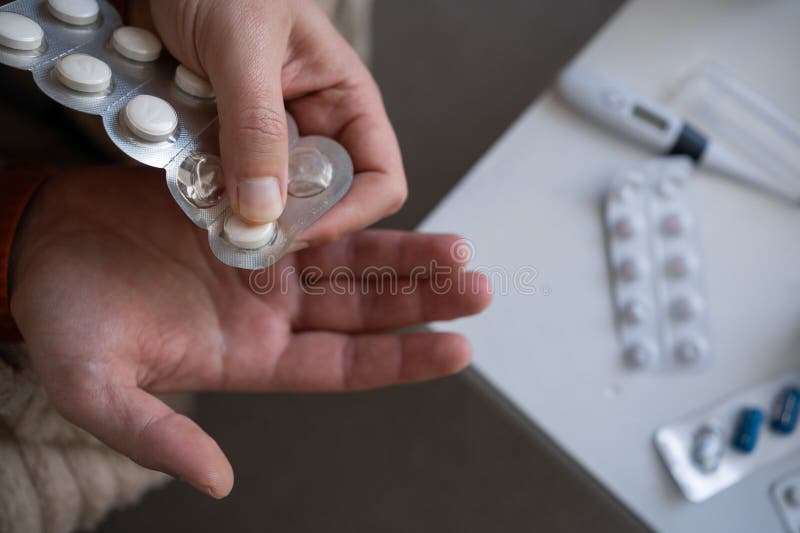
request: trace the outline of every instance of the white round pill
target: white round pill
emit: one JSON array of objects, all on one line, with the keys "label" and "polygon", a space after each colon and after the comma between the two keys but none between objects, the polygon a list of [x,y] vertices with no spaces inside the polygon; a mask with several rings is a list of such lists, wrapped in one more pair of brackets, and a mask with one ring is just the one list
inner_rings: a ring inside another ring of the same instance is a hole
[{"label": "white round pill", "polygon": [[36,22],[29,18],[19,14],[10,12],[0,12],[0,45],[17,50],[28,51],[37,49],[41,46],[44,35],[42,28]]},{"label": "white round pill", "polygon": [[180,64],[176,69],[174,79],[176,85],[182,90],[192,96],[199,98],[213,98],[215,95],[212,87],[208,80],[196,74],[184,66]]},{"label": "white round pill", "polygon": [[177,128],[178,120],[176,111],[169,103],[162,99],[151,95],[139,95],[130,100],[126,105],[123,111],[123,117],[126,124],[135,135],[143,140],[155,142],[167,140]]},{"label": "white round pill", "polygon": [[80,53],[63,56],[56,64],[55,71],[59,81],[67,87],[76,91],[90,93],[94,93],[104,91],[110,86],[112,74],[111,70],[106,63],[92,56]]},{"label": "white round pill", "polygon": [[276,230],[276,226],[274,222],[256,225],[249,225],[236,215],[229,215],[224,222],[223,235],[228,242],[234,246],[245,249],[257,249],[262,247],[269,243],[274,237]]},{"label": "white round pill", "polygon": [[151,32],[145,29],[129,26],[123,26],[114,31],[111,41],[113,47],[118,53],[127,58],[135,61],[148,62],[156,60],[159,56],[161,51],[162,45],[159,39]]},{"label": "white round pill", "polygon": [[97,20],[99,12],[99,7],[96,0],[48,0],[48,8],[50,12],[55,18],[72,25],[88,25],[93,23]]}]

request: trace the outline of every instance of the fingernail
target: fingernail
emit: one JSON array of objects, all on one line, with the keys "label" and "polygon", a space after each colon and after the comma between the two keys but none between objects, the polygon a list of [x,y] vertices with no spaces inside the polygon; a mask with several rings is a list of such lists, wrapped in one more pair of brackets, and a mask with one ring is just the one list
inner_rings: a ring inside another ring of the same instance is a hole
[{"label": "fingernail", "polygon": [[290,246],[287,253],[291,253],[299,251],[309,247],[309,243],[307,241],[303,241],[297,240],[299,241],[294,241]]},{"label": "fingernail", "polygon": [[283,205],[278,178],[273,177],[249,179],[239,182],[237,187],[238,191],[238,197],[239,215],[249,221],[263,223],[272,222],[280,216],[283,210]]}]

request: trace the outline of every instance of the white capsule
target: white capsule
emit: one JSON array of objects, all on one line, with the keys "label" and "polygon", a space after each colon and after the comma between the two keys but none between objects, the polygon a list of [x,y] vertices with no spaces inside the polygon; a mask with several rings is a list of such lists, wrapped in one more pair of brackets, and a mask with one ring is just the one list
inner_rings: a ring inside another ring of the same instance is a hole
[{"label": "white capsule", "polygon": [[36,50],[41,46],[44,35],[42,28],[33,20],[25,16],[16,13],[8,12],[0,12],[0,45],[17,50],[25,51]]},{"label": "white capsule", "polygon": [[90,93],[94,93],[104,91],[110,86],[112,74],[111,70],[106,63],[92,56],[80,53],[63,56],[56,64],[55,71],[59,81],[67,87],[76,91]]},{"label": "white capsule", "polygon": [[265,224],[253,225],[248,224],[236,215],[229,215],[224,222],[223,232],[223,236],[231,245],[244,249],[259,249],[266,245],[274,238],[276,231],[276,224],[273,222]]},{"label": "white capsule", "polygon": [[162,99],[151,95],[139,95],[130,100],[126,105],[123,111],[124,121],[128,127],[136,136],[145,141],[156,142],[167,140],[174,132],[178,124],[177,112],[169,103]]},{"label": "white capsule", "polygon": [[69,24],[82,26],[92,24],[97,20],[99,13],[99,7],[96,0],[47,0],[48,8],[51,14],[56,18]]},{"label": "white capsule", "polygon": [[114,31],[111,41],[113,47],[118,53],[127,58],[135,61],[144,62],[149,62],[154,61],[159,57],[162,47],[161,41],[151,32],[145,29],[131,26],[123,26]]},{"label": "white capsule", "polygon": [[192,96],[199,98],[213,98],[215,95],[212,87],[208,80],[194,73],[183,65],[178,65],[175,72],[174,79],[176,85],[183,91]]}]

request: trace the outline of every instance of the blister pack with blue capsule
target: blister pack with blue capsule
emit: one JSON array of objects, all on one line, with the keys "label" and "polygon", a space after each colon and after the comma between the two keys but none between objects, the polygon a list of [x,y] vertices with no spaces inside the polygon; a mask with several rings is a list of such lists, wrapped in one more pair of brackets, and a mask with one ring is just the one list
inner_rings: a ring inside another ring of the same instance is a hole
[{"label": "blister pack with blue capsule", "polygon": [[123,25],[120,16],[108,2],[95,0],[18,0],[0,7],[0,64],[30,71],[38,87],[53,100],[76,111],[99,116],[111,141],[131,158],[147,165],[165,169],[168,188],[183,212],[198,226],[207,230],[210,248],[217,258],[231,266],[250,269],[269,267],[287,253],[298,234],[321,217],[346,194],[353,180],[353,166],[347,151],[334,140],[319,136],[300,136],[295,120],[287,113],[289,138],[289,176],[287,205],[277,222],[260,226],[247,225],[234,215],[226,191],[220,158],[217,109],[212,86],[206,80],[179,64],[163,50],[160,40],[148,30]]},{"label": "blister pack with blue capsule", "polygon": [[800,388],[800,370],[793,370],[784,373],[767,382],[736,393],[716,403],[659,428],[654,437],[655,445],[670,473],[688,500],[698,503],[735,484],[760,468],[800,451],[800,441],[797,430],[798,410],[800,406],[797,401]]}]

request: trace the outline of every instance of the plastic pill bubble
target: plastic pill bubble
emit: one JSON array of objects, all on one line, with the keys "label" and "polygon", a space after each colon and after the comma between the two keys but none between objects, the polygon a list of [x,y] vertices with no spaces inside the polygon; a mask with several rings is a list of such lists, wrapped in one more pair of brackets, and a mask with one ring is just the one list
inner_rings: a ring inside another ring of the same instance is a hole
[{"label": "plastic pill bubble", "polygon": [[698,305],[695,300],[689,297],[679,297],[672,301],[670,305],[670,314],[674,320],[683,321],[691,319],[696,313]]},{"label": "plastic pill bubble", "polygon": [[159,39],[150,31],[140,28],[129,26],[123,26],[114,31],[111,41],[113,47],[118,53],[127,58],[135,61],[144,62],[148,62],[156,60],[159,56],[161,51],[162,45]]},{"label": "plastic pill bubble", "polygon": [[697,361],[701,358],[703,350],[698,343],[692,340],[683,340],[677,346],[675,352],[676,357],[680,362],[689,364]]},{"label": "plastic pill bubble", "polygon": [[56,75],[61,83],[67,87],[76,91],[90,93],[102,92],[110,86],[112,74],[111,70],[105,62],[86,54],[78,53],[65,56],[58,61],[55,68]]},{"label": "plastic pill bubble", "polygon": [[214,206],[221,200],[224,190],[224,177],[220,159],[216,155],[199,153],[195,153],[184,159],[179,168],[177,178],[179,190],[186,200],[198,208],[208,208]]},{"label": "plastic pill bubble", "polygon": [[96,0],[47,0],[48,8],[51,14],[56,18],[69,24],[82,26],[92,24],[97,20],[99,12],[99,7]]},{"label": "plastic pill bubble", "polygon": [[626,365],[633,368],[640,368],[649,364],[653,358],[653,350],[642,344],[636,344],[625,350],[624,357]]},{"label": "plastic pill bubble", "polygon": [[694,435],[693,442],[692,458],[696,466],[704,473],[711,473],[717,470],[721,462],[725,449],[724,430],[717,424],[708,424],[701,427]]},{"label": "plastic pill bubble", "polygon": [[178,121],[176,111],[169,103],[162,99],[151,95],[139,95],[130,100],[126,105],[123,111],[124,121],[134,135],[146,141],[157,142],[169,139],[177,127]]},{"label": "plastic pill bubble", "polygon": [[226,218],[223,228],[223,236],[231,245],[244,249],[258,249],[270,243],[276,234],[276,226],[274,222],[256,225],[249,225],[236,215],[231,214]]},{"label": "plastic pill bubble", "polygon": [[625,281],[634,281],[640,277],[641,266],[636,260],[628,258],[622,261],[619,266],[618,273],[620,278]]},{"label": "plastic pill bubble", "polygon": [[333,166],[328,158],[316,147],[308,144],[304,144],[302,140],[290,150],[289,159],[289,176],[288,193],[293,196],[302,198],[312,196],[323,192],[330,184],[333,177]]},{"label": "plastic pill bubble", "polygon": [[642,322],[647,315],[647,306],[643,303],[639,301],[633,301],[628,303],[623,307],[622,314],[624,321],[630,324],[637,324]]},{"label": "plastic pill bubble", "polygon": [[16,13],[6,12],[0,12],[0,45],[17,50],[28,51],[38,49],[42,44],[44,33],[41,27],[34,21],[27,17]]},{"label": "plastic pill bubble", "polygon": [[794,485],[787,488],[784,493],[784,499],[789,506],[793,507],[800,507],[800,487]]},{"label": "plastic pill bubble", "polygon": [[183,91],[192,96],[199,98],[214,98],[214,92],[212,87],[208,80],[196,74],[181,64],[177,66],[175,73],[174,80],[176,85]]},{"label": "plastic pill bubble", "polygon": [[664,236],[672,237],[680,235],[683,231],[684,224],[680,216],[675,214],[671,214],[664,217],[661,222],[661,231]]},{"label": "plastic pill bubble", "polygon": [[622,239],[626,239],[630,238],[635,234],[635,230],[634,223],[628,218],[621,218],[614,223],[613,230],[615,236]]},{"label": "plastic pill bubble", "polygon": [[689,272],[690,268],[689,264],[686,258],[679,255],[671,257],[666,261],[665,268],[666,273],[670,278],[679,279],[686,277]]}]

